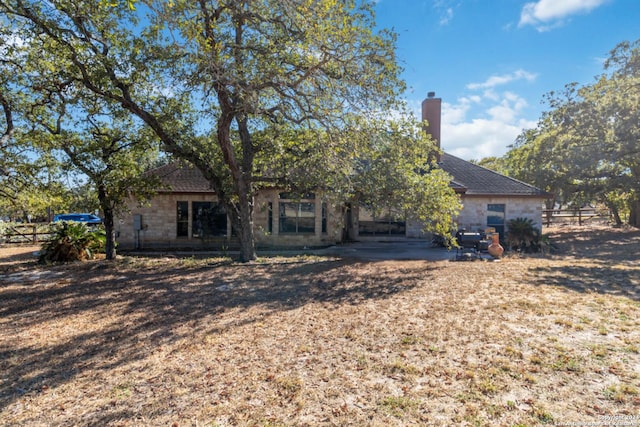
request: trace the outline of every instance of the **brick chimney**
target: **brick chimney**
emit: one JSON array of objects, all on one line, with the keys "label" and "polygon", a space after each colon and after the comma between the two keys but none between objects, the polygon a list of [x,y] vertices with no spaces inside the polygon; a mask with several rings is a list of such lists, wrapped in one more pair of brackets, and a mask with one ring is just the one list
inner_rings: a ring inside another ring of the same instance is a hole
[{"label": "brick chimney", "polygon": [[430,134],[435,141],[438,148],[441,148],[441,136],[440,132],[441,126],[441,98],[435,98],[435,92],[428,92],[427,97],[422,103],[422,120],[427,122],[425,128],[426,132]]}]

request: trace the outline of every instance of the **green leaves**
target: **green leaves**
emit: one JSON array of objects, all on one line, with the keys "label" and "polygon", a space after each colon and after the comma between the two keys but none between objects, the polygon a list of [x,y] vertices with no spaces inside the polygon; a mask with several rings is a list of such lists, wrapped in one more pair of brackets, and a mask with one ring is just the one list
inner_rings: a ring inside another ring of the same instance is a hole
[{"label": "green leaves", "polygon": [[460,200],[449,185],[451,177],[440,169],[435,162],[437,150],[432,140],[424,132],[422,124],[400,116],[394,120],[382,120],[361,133],[361,138],[370,141],[366,149],[362,151],[363,156],[357,159],[353,183],[356,200],[376,214],[391,209],[399,209],[412,219],[424,224],[425,230],[443,235],[449,235],[453,225],[452,220],[460,209]]},{"label": "green leaves", "polygon": [[100,0],[99,4],[106,7],[110,7],[114,8],[121,7],[126,7],[131,11],[135,11],[136,9],[135,5],[137,2],[137,0]]},{"label": "green leaves", "polygon": [[520,217],[509,220],[507,226],[508,232],[505,240],[510,249],[513,249],[524,252],[537,252],[541,250],[541,235],[540,230],[536,228],[533,222],[530,218],[525,218]]},{"label": "green leaves", "polygon": [[555,193],[557,201],[562,204],[573,203],[578,205],[595,201],[604,203],[613,210],[615,215],[622,210],[629,211],[640,193],[640,103],[640,40],[633,43],[623,42],[614,49],[605,64],[606,74],[601,75],[591,85],[568,84],[561,94],[551,93],[545,97],[551,109],[543,115],[536,129],[524,131],[516,145],[506,156],[509,174]]},{"label": "green leaves", "polygon": [[90,229],[86,224],[77,222],[68,222],[66,221],[53,225],[53,235],[51,239],[43,245],[39,259],[39,263],[44,264],[59,262],[68,262],[77,261],[94,258],[97,253],[104,252],[106,239],[104,228],[100,227]]},{"label": "green leaves", "polygon": [[[254,258],[251,227],[254,193],[261,185],[314,186],[330,189],[344,197],[371,192],[373,181],[389,189],[403,209],[429,185],[439,188],[444,179],[432,174],[425,156],[432,148],[421,143],[420,126],[400,121],[379,126],[380,118],[403,108],[398,99],[404,88],[395,54],[396,35],[390,30],[376,31],[372,2],[355,0],[284,0],[195,2],[186,0],[103,0],[96,2],[73,0],[0,0],[0,10],[13,31],[21,31],[25,41],[24,57],[18,58],[28,72],[22,86],[29,89],[29,121],[38,124],[40,146],[62,151],[77,170],[108,187],[112,208],[118,203],[120,191],[114,188],[132,179],[116,171],[136,172],[132,158],[144,163],[144,149],[127,156],[123,143],[146,148],[150,137],[136,138],[134,134],[144,135],[143,123],[171,154],[191,162],[203,172],[224,204],[242,243],[242,260]],[[370,181],[354,179],[357,162],[370,162]],[[382,138],[386,131],[393,134],[393,141]],[[371,194],[371,203],[382,200]],[[431,200],[427,206],[439,206]]]}]

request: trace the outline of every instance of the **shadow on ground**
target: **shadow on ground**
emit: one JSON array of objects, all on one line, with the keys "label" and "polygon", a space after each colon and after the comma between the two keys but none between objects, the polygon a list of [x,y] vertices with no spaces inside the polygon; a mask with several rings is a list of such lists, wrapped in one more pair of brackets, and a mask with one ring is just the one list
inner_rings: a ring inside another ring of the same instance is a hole
[{"label": "shadow on ground", "polygon": [[[310,303],[331,304],[358,304],[365,300],[386,298],[413,288],[434,273],[435,267],[424,264],[424,268],[406,269],[401,275],[380,263],[357,263],[339,260],[242,265],[222,262],[189,267],[175,260],[149,266],[124,266],[122,261],[112,264],[100,262],[50,268],[51,275],[24,276],[22,284],[10,283],[0,275],[0,345],[0,407],[5,407],[23,396],[43,393],[80,375],[107,370],[147,357],[160,346],[189,336],[197,331],[215,334],[228,329],[259,321],[276,312],[295,309]],[[75,330],[74,319],[87,315],[97,320],[92,330]],[[49,326],[41,332],[52,336],[20,338],[27,331],[32,334],[45,324]],[[222,322],[218,317],[230,310],[237,314]],[[56,336],[51,325],[60,329],[62,335]]]},{"label": "shadow on ground", "polygon": [[552,242],[557,242],[558,252],[563,256],[573,256],[577,258],[597,260],[617,263],[631,262],[636,264],[640,261],[638,250],[640,246],[640,230],[636,229],[622,228],[618,229],[606,228],[605,229],[584,227],[584,229],[571,228],[567,230],[557,229],[548,234]]},{"label": "shadow on ground", "polygon": [[604,265],[591,267],[579,266],[545,267],[538,267],[529,270],[534,277],[532,284],[564,287],[572,291],[587,293],[595,293],[625,297],[640,301],[640,268],[624,269]]},{"label": "shadow on ground", "polygon": [[640,302],[640,230],[634,229],[596,229],[584,227],[584,229],[556,230],[550,234],[551,239],[558,242],[558,254],[568,260],[567,265],[557,266],[538,267],[529,269],[535,279],[531,282],[538,285],[548,285],[562,287],[579,292],[590,292],[627,297]]}]

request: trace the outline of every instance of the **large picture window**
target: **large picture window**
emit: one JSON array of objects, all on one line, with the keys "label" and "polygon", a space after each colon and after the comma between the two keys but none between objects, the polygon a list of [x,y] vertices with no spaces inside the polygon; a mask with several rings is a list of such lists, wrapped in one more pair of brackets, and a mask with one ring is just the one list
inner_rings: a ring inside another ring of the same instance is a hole
[{"label": "large picture window", "polygon": [[279,233],[293,233],[297,234],[308,233],[315,233],[315,202],[310,200],[315,200],[315,195],[311,193],[303,195],[303,198],[298,201],[292,200],[286,200],[293,196],[287,193],[281,193],[279,205]]},{"label": "large picture window", "polygon": [[227,216],[224,207],[221,203],[205,202],[192,202],[192,236],[200,238],[218,236],[226,236],[227,232]]},{"label": "large picture window", "polygon": [[177,237],[188,237],[188,220],[189,216],[188,209],[188,201],[177,201]]},{"label": "large picture window", "polygon": [[404,215],[400,212],[389,208],[387,211],[374,216],[369,210],[363,207],[360,207],[358,221],[358,231],[359,235],[376,235],[380,236],[385,235],[406,235],[406,223],[404,219]]},{"label": "large picture window", "polygon": [[493,227],[499,234],[501,239],[505,238],[504,237],[505,227],[505,204],[487,204],[487,227]]}]

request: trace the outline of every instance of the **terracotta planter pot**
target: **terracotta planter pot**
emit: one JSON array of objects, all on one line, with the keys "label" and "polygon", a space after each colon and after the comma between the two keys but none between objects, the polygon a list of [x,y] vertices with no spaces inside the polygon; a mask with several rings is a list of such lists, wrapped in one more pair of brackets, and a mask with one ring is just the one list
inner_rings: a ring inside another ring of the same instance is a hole
[{"label": "terracotta planter pot", "polygon": [[495,258],[500,258],[504,252],[504,248],[500,245],[499,240],[499,233],[493,233],[491,237],[492,239],[492,243],[488,246],[487,250],[489,254]]}]

